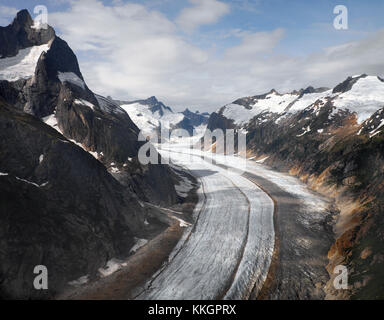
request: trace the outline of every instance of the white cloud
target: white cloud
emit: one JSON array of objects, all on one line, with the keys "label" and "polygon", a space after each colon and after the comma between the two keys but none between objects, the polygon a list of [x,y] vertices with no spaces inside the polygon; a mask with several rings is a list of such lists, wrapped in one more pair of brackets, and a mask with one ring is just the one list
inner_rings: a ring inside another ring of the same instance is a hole
[{"label": "white cloud", "polygon": [[5,26],[11,23],[13,19],[18,11],[16,8],[0,5],[0,26]]},{"label": "white cloud", "polygon": [[229,58],[240,59],[252,59],[256,55],[265,52],[269,52],[274,49],[278,42],[280,41],[284,34],[284,29],[276,29],[275,31],[269,32],[246,33],[242,35],[242,43],[235,47],[228,49],[226,53]]},{"label": "white cloud", "polygon": [[215,0],[188,0],[195,6],[183,9],[176,21],[179,26],[185,31],[190,32],[194,30],[200,26],[214,23],[218,21],[223,15],[228,14],[230,10],[229,6],[225,3]]},{"label": "white cloud", "polygon": [[73,1],[68,12],[50,14],[50,22],[59,29],[61,35],[78,54],[82,71],[89,86],[96,92],[122,99],[131,99],[144,98],[155,95],[166,103],[177,108],[191,107],[201,110],[205,109],[212,111],[242,96],[259,94],[274,88],[281,91],[288,91],[311,85],[318,86],[333,86],[350,75],[362,73],[375,74],[384,74],[384,64],[382,60],[382,49],[384,45],[384,30],[379,31],[363,40],[325,49],[323,51],[300,57],[279,54],[277,50],[280,41],[284,35],[284,30],[278,29],[266,32],[248,32],[237,30],[234,37],[239,39],[238,45],[233,45],[222,52],[217,53],[210,48],[202,49],[188,41],[188,36],[181,33],[178,25],[157,11],[151,10],[140,4],[124,3],[107,6],[96,0]]},{"label": "white cloud", "polygon": [[242,10],[255,13],[260,13],[260,1],[262,0],[229,0],[234,4],[232,5]]}]

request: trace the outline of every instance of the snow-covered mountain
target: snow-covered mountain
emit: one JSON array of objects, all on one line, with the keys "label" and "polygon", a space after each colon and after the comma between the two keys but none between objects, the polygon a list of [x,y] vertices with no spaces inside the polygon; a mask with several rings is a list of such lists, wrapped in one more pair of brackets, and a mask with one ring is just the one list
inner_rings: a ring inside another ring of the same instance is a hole
[{"label": "snow-covered mountain", "polygon": [[123,101],[116,101],[120,106],[123,109],[128,113],[130,117],[142,132],[145,137],[152,137],[155,135],[159,136],[161,128],[170,130],[175,129],[183,129],[188,131],[191,136],[194,129],[208,124],[208,115],[206,114],[194,113],[187,109],[183,112],[175,112],[170,108],[153,96],[145,100],[139,100],[131,102]]},{"label": "snow-covered mountain", "polygon": [[[382,295],[383,278],[380,270],[384,270],[384,260],[379,260],[375,257],[383,255],[382,241],[383,237],[384,185],[384,80],[377,76],[361,75],[350,77],[332,89],[319,89],[309,88],[284,94],[280,94],[274,90],[262,95],[242,98],[221,108],[210,116],[208,128],[212,130],[218,128],[237,128],[247,133],[247,155],[258,161],[298,176],[314,189],[334,198],[340,214],[335,216],[334,230],[337,239],[328,252],[329,262],[328,268],[331,280],[328,286],[328,294],[334,298],[346,299],[351,297],[375,299]],[[332,284],[334,267],[341,264],[354,271],[348,291],[335,290]],[[366,258],[366,252],[370,252],[370,257]],[[356,279],[365,279],[362,283]]]},{"label": "snow-covered mountain", "polygon": [[[53,28],[42,29],[35,25],[27,10],[21,10],[9,26],[0,28],[0,246],[0,298],[49,298],[62,290],[71,281],[85,275],[93,276],[112,258],[127,257],[135,243],[135,238],[142,238],[150,232],[157,232],[166,226],[153,218],[150,225],[145,223],[147,212],[142,202],[152,202],[156,204],[168,204],[179,201],[174,185],[174,174],[167,165],[141,165],[138,159],[138,151],[144,142],[138,141],[139,130],[124,110],[116,102],[93,93],[84,81],[76,56],[65,41],[56,36]],[[32,267],[41,264],[46,266],[50,272],[49,290],[39,291],[34,289]]]},{"label": "snow-covered mountain", "polygon": [[356,114],[358,123],[361,123],[367,119],[375,112],[383,106],[384,98],[384,81],[380,77],[362,75],[349,78],[333,89],[329,89],[323,88],[315,89],[311,87],[290,93],[282,94],[272,90],[267,94],[243,98],[237,100],[219,109],[216,113],[232,121],[236,127],[245,127],[256,117],[265,122],[271,117],[275,117],[277,123],[294,114],[309,108],[317,111],[328,102],[332,104],[333,108],[331,116],[335,115],[341,111],[346,110]]}]

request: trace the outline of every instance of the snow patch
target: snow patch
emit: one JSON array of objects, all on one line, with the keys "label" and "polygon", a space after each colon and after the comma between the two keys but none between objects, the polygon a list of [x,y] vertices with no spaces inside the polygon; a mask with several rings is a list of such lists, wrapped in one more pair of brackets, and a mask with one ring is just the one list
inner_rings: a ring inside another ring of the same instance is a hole
[{"label": "snow patch", "polygon": [[102,96],[95,94],[95,96],[97,100],[102,111],[106,112],[110,114],[126,114],[126,113],[118,104],[111,100]]},{"label": "snow patch", "polygon": [[175,218],[179,221],[179,226],[182,228],[186,228],[190,226],[191,226],[191,224],[179,218]]},{"label": "snow patch", "polygon": [[243,126],[256,116],[261,114],[265,112],[276,113],[283,113],[288,106],[298,98],[298,95],[294,94],[285,94],[281,95],[276,93],[277,92],[272,92],[265,97],[265,99],[258,99],[252,104],[250,110],[241,105],[235,104],[230,104],[225,106],[224,109],[223,114],[226,118],[234,120],[234,123],[239,126]]},{"label": "snow patch", "polygon": [[255,161],[257,163],[263,163],[270,157],[268,156],[259,160]]},{"label": "snow patch", "polygon": [[42,187],[46,186],[48,183],[49,182],[42,183],[44,184],[39,185],[36,183],[20,178],[16,176],[14,177],[18,180],[34,186],[39,188]]},{"label": "snow patch", "polygon": [[141,131],[144,137],[151,137],[157,132],[157,128],[161,127],[161,128],[169,130],[174,126],[179,123],[184,119],[184,115],[181,113],[174,113],[168,109],[164,109],[164,114],[161,116],[159,112],[152,113],[149,106],[144,104],[138,103],[134,103],[130,104],[122,105],[121,108],[126,111],[131,119]]},{"label": "snow patch", "polygon": [[298,135],[297,136],[297,137],[301,137],[310,132],[311,130],[310,126],[306,127],[308,128],[303,128],[304,132],[302,134]]},{"label": "snow patch", "polygon": [[111,275],[122,268],[123,266],[124,268],[127,264],[126,262],[122,262],[116,259],[111,259],[111,260],[107,262],[106,266],[103,268],[99,268],[98,271],[102,277],[106,277]]},{"label": "snow patch", "polygon": [[89,275],[86,275],[79,278],[79,279],[68,282],[68,284],[72,286],[77,287],[81,286],[89,282]]},{"label": "snow patch", "polygon": [[384,83],[379,80],[377,76],[368,76],[368,77],[359,79],[353,86],[352,89],[340,95],[333,101],[336,108],[333,112],[334,115],[339,110],[347,109],[356,113],[358,118],[358,122],[361,123],[367,119],[378,110],[384,107]]},{"label": "snow patch", "polygon": [[120,173],[120,170],[116,167],[111,167],[110,170],[112,173]]},{"label": "snow patch", "polygon": [[63,134],[59,128],[58,125],[57,119],[55,115],[56,114],[52,114],[46,117],[42,118],[42,121],[46,124],[50,126],[61,134]]},{"label": "snow patch", "polygon": [[75,74],[76,73],[70,72],[58,72],[58,77],[59,79],[62,83],[67,82],[68,82],[77,86],[85,90],[85,85],[84,81]]},{"label": "snow patch", "polygon": [[145,246],[148,242],[148,240],[144,239],[135,238],[135,245],[131,248],[130,252],[132,253],[136,253],[141,247]]},{"label": "snow patch", "polygon": [[38,60],[43,52],[47,52],[49,49],[49,44],[43,44],[45,45],[35,46],[19,50],[18,54],[14,57],[4,58],[0,59],[0,80],[15,81],[22,79],[26,79],[31,78],[34,74]]},{"label": "snow patch", "polygon": [[370,138],[371,138],[380,133],[380,131],[379,131],[384,125],[384,119],[382,119],[380,124],[379,124],[377,128],[370,132]]},{"label": "snow patch", "polygon": [[175,187],[177,194],[181,197],[186,198],[188,195],[189,191],[193,189],[193,185],[190,180],[185,177],[180,175],[181,180],[178,185],[175,185]]},{"label": "snow patch", "polygon": [[72,139],[69,139],[70,141],[80,147],[85,151],[90,154],[96,159],[98,160],[99,156],[100,155],[96,152],[91,151],[87,150],[87,148],[82,144]]},{"label": "snow patch", "polygon": [[305,94],[300,98],[295,101],[290,107],[288,111],[288,113],[293,113],[304,110],[305,109],[309,106],[313,104],[317,101],[325,98],[332,95],[332,90],[330,90],[320,93],[313,93]]},{"label": "snow patch", "polygon": [[95,110],[95,106],[90,102],[86,100],[82,99],[75,99],[74,102],[75,104],[87,106],[88,107],[94,111]]}]

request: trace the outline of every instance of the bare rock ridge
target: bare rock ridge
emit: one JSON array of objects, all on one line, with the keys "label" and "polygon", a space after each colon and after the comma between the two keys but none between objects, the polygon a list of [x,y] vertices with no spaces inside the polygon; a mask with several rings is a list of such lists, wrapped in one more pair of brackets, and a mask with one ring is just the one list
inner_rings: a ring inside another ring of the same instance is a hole
[{"label": "bare rock ridge", "polygon": [[21,49],[27,48],[33,46],[45,44],[49,42],[55,35],[54,31],[50,26],[46,29],[42,29],[37,32],[33,27],[34,23],[28,11],[26,10],[22,10],[18,12],[16,17],[10,25],[6,27],[0,27],[0,58],[11,57],[16,55],[19,51]]},{"label": "bare rock ridge", "polygon": [[[93,93],[87,86],[81,73],[76,56],[65,41],[56,36],[53,28],[43,29],[34,28],[28,11],[22,10],[10,26],[0,28],[0,140],[0,298],[52,298],[70,282],[83,276],[93,277],[111,258],[128,257],[135,238],[143,238],[149,228],[164,228],[162,224],[154,221],[151,227],[144,223],[147,212],[140,202],[168,205],[180,200],[175,191],[173,174],[167,165],[141,165],[138,159],[138,150],[145,142],[138,142],[138,129],[126,112],[113,101]],[[49,291],[40,291],[33,289],[33,268],[37,265],[44,265],[48,267],[50,277]],[[22,69],[18,64],[20,55],[27,62]]]}]

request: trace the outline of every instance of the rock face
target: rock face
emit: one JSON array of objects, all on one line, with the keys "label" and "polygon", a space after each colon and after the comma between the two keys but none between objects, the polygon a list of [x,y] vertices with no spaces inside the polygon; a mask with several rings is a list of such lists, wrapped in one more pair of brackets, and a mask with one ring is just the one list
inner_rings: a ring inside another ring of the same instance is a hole
[{"label": "rock face", "polygon": [[37,32],[33,27],[34,23],[30,15],[27,10],[23,10],[18,12],[16,17],[13,22],[9,26],[5,27],[0,27],[0,58],[11,57],[16,55],[19,51],[21,49],[44,44],[48,43],[55,35],[54,31],[50,26],[46,29],[42,29]]},{"label": "rock face", "polygon": [[[135,196],[112,177],[101,163],[53,129],[34,117],[11,108],[1,102],[0,107],[1,150],[0,165],[2,173],[0,177],[0,236],[1,260],[0,267],[1,293],[3,298],[46,298],[55,295],[67,282],[88,274],[92,275],[111,258],[127,256],[134,243],[133,236],[140,237],[145,215]],[[33,290],[33,268],[37,265],[45,265],[49,272],[49,288],[48,292]]]},{"label": "rock face", "polygon": [[[52,28],[44,29],[33,28],[33,22],[27,11],[22,10],[10,26],[0,29],[1,52],[0,69],[0,181],[0,298],[51,298],[61,291],[68,282],[87,275],[91,278],[109,259],[128,256],[134,243],[134,237],[142,238],[146,227],[144,223],[146,212],[141,201],[165,205],[178,201],[172,171],[165,165],[142,165],[138,159],[139,148],[146,142],[138,139],[139,130],[124,110],[111,100],[95,94],[88,88],[81,73],[76,56],[65,41],[56,36]],[[33,268],[37,265],[46,265],[49,272],[49,291],[38,291],[33,288]],[[29,64],[23,69],[18,64],[18,54],[26,55]]]},{"label": "rock face", "polygon": [[188,119],[190,123],[193,127],[198,127],[202,125],[207,125],[208,123],[209,114],[201,114],[196,112],[196,113],[191,111],[187,108],[186,110],[182,112],[186,119]]},{"label": "rock face", "polygon": [[[333,277],[333,268],[339,264],[346,265],[350,271],[349,290],[341,292],[334,289],[330,281],[328,298],[367,298],[374,299],[383,298],[383,285],[384,249],[381,244],[384,238],[382,215],[384,209],[383,194],[384,176],[383,172],[384,154],[384,84],[379,77],[362,75],[348,78],[332,90],[309,88],[286,94],[279,94],[274,90],[264,95],[242,98],[220,109],[210,117],[208,128],[212,130],[217,129],[234,128],[246,130],[248,152],[258,158],[266,158],[265,163],[281,170],[287,171],[298,176],[315,189],[335,198],[341,212],[335,227],[335,233],[338,238],[329,253],[330,263],[328,267],[329,273]],[[364,254],[368,249],[372,254],[363,260]]]},{"label": "rock face", "polygon": [[[125,184],[138,191],[141,195],[146,194],[145,200],[166,204],[176,201],[177,197],[169,169],[164,165],[148,166],[141,166],[137,160],[138,151],[144,143],[138,141],[138,129],[124,110],[111,100],[94,94],[87,86],[81,73],[76,56],[65,41],[56,36],[53,31],[51,39],[46,38],[49,49],[39,57],[32,77],[27,79],[19,79],[15,81],[0,81],[0,96],[4,98],[6,102],[49,123],[55,123],[54,127],[70,139],[81,145],[85,150],[91,152],[111,170],[111,163],[123,173]],[[31,29],[32,22],[28,22],[25,27],[29,33],[45,33],[44,29],[39,30]],[[158,109],[160,105],[155,103],[154,99],[149,99],[153,108]],[[29,15],[27,11],[22,11],[22,16]],[[159,180],[153,179],[160,176],[166,177]],[[24,18],[28,21],[32,20],[28,17]]]}]

